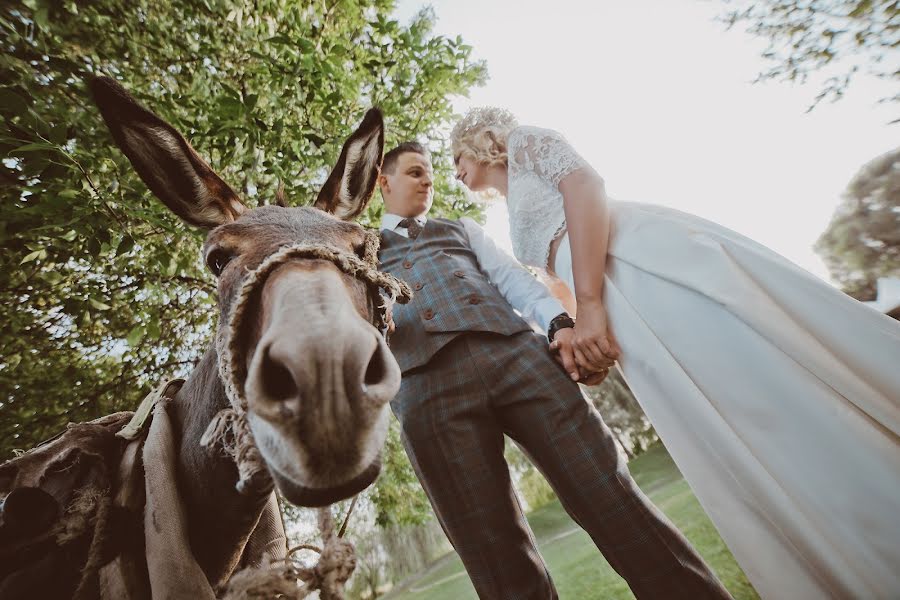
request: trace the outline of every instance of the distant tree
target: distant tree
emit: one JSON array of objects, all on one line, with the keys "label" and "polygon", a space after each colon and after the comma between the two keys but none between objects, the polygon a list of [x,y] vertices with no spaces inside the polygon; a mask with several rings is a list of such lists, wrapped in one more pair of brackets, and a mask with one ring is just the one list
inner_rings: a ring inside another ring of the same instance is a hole
[{"label": "distant tree", "polygon": [[392,419],[382,457],[383,470],[374,487],[368,492],[377,510],[374,520],[379,527],[419,525],[433,517],[431,507],[404,451],[400,439],[399,425],[396,419]]},{"label": "distant tree", "polygon": [[900,147],[869,162],[854,176],[844,193],[843,198],[826,230],[816,242],[815,249],[824,260],[832,277],[845,292],[861,300],[875,300],[878,277],[900,277]]},{"label": "distant tree", "polygon": [[520,499],[524,503],[523,510],[530,511],[537,509],[554,500],[556,496],[554,491],[541,472],[525,454],[520,447],[507,438],[505,442],[504,457],[509,467],[512,479]]},{"label": "distant tree", "polygon": [[629,459],[639,455],[659,439],[651,424],[618,370],[614,368],[601,385],[592,387],[581,387],[584,393],[601,415],[621,448]]},{"label": "distant tree", "polygon": [[[828,77],[809,109],[824,100],[836,100],[842,97],[858,74],[865,73],[896,83],[900,78],[896,57],[897,46],[900,42],[900,4],[894,0],[723,0],[733,7],[721,19],[731,27],[741,24],[750,33],[768,40],[769,45],[762,55],[773,63],[771,68],[759,74],[758,80],[772,79],[804,83],[812,73],[820,73]],[[881,100],[895,102],[900,101],[900,93]]]}]

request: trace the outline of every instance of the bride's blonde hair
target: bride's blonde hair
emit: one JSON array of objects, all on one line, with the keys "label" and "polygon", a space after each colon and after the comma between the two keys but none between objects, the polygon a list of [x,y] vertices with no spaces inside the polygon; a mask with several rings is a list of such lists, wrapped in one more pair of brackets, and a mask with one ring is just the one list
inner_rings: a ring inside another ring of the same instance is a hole
[{"label": "bride's blonde hair", "polygon": [[461,155],[466,154],[478,162],[490,166],[499,165],[508,166],[508,149],[507,142],[509,135],[518,125],[516,118],[507,110],[495,107],[479,107],[471,109],[454,127],[450,136],[454,162],[458,160]]}]

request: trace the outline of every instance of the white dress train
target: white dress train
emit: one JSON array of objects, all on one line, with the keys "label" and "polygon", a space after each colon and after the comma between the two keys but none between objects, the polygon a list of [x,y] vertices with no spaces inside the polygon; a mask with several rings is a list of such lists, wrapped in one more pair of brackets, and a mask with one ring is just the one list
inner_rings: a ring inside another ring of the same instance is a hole
[{"label": "white dress train", "polygon": [[[611,230],[604,293],[610,324],[623,351],[618,366],[676,463],[745,572],[763,598],[792,600],[832,598],[900,599],[900,324],[848,297],[764,247],[714,223],[668,208],[634,203],[610,202]],[[574,291],[569,239],[562,239],[553,270]]]}]

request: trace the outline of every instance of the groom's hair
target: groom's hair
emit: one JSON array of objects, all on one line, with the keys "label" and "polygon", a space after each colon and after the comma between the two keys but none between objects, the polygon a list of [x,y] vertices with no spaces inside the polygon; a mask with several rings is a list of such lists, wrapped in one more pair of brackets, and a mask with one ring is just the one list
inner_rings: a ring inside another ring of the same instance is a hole
[{"label": "groom's hair", "polygon": [[398,160],[400,156],[406,153],[414,153],[419,154],[430,160],[431,156],[427,148],[423,145],[414,141],[408,141],[400,144],[385,154],[383,160],[381,172],[393,175]]}]

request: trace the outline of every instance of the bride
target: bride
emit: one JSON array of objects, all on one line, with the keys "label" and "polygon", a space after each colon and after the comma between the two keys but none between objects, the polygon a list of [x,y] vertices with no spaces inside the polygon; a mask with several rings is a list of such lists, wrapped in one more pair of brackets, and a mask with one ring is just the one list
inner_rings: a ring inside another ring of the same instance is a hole
[{"label": "bride", "polygon": [[454,127],[451,138],[457,177],[474,192],[493,188],[507,198],[513,252],[521,262],[554,273],[573,292],[577,306],[575,361],[584,372],[599,371],[613,358],[674,459],[757,591],[765,598],[896,598],[900,590],[900,324],[838,291],[768,249],[715,223],[665,207],[608,200],[601,178],[556,131],[519,125],[508,111],[492,108],[474,109]]}]

